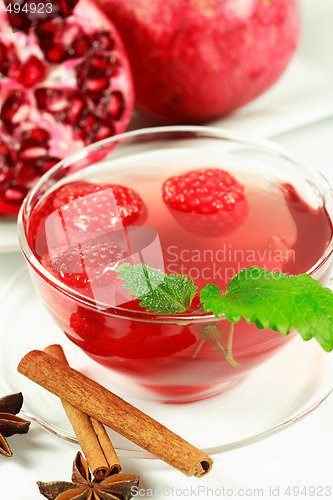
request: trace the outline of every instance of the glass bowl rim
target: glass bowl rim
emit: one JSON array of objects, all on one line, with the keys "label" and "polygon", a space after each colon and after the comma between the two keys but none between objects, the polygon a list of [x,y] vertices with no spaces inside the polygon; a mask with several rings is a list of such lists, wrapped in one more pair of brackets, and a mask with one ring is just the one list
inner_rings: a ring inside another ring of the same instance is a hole
[{"label": "glass bowl rim", "polygon": [[[183,314],[163,314],[137,310],[133,311],[122,307],[103,304],[72,289],[56,278],[44,268],[31,249],[27,241],[25,229],[27,223],[26,218],[26,213],[29,209],[29,205],[35,194],[52,175],[66,165],[84,158],[91,152],[98,150],[112,143],[120,143],[146,135],[158,136],[158,134],[191,133],[194,139],[196,133],[200,139],[221,139],[247,145],[253,147],[262,148],[271,153],[277,154],[298,165],[303,170],[316,175],[316,182],[321,182],[326,189],[321,188],[320,193],[324,196],[330,195],[333,201],[333,190],[325,176],[315,166],[288,149],[271,140],[233,132],[226,129],[209,126],[187,125],[172,125],[168,126],[150,127],[130,131],[107,138],[87,146],[61,160],[40,178],[24,199],[19,212],[17,221],[18,235],[21,250],[26,260],[30,266],[48,285],[53,286],[60,292],[83,305],[92,309],[98,308],[104,314],[137,321],[153,323],[189,324],[202,322],[203,318],[209,323],[218,319],[210,312]],[[333,235],[323,254],[306,273],[312,275],[329,259],[333,252]],[[223,314],[218,320],[226,319]]]}]

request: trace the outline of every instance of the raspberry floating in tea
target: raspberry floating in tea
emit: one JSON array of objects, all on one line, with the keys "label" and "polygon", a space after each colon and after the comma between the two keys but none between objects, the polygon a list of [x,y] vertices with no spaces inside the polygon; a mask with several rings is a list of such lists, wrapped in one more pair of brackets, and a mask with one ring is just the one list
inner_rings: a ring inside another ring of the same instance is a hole
[{"label": "raspberry floating in tea", "polygon": [[176,221],[186,229],[194,233],[205,236],[221,236],[231,233],[245,221],[248,215],[249,207],[244,188],[231,174],[223,170],[215,168],[202,168],[202,169],[190,171],[184,174],[171,177],[163,183],[163,199]]}]

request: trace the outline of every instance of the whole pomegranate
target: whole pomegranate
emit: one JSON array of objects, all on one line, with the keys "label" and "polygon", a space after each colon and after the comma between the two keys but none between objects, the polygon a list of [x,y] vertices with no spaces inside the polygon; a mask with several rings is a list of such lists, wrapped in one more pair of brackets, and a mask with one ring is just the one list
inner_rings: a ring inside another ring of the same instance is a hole
[{"label": "whole pomegranate", "polygon": [[133,71],[138,109],[158,118],[176,123],[200,123],[216,119],[249,102],[271,86],[282,74],[295,49],[299,33],[299,12],[297,0],[153,0],[96,0],[115,23],[123,39]]},{"label": "whole pomegranate", "polygon": [[30,30],[12,33],[4,7],[0,0],[0,215],[16,214],[27,192],[41,175],[64,157],[88,144],[124,131],[129,121],[134,105],[134,92],[131,72],[121,39],[112,22],[90,0],[80,0],[77,6],[66,17],[59,17]]}]

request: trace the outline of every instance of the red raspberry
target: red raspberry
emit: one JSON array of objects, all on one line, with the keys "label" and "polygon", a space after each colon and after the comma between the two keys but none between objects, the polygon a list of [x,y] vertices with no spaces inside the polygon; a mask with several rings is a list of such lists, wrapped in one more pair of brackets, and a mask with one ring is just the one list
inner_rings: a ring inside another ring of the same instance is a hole
[{"label": "red raspberry", "polygon": [[[80,181],[67,184],[50,193],[35,210],[30,221],[28,238],[31,245],[36,240],[35,252],[42,257],[48,250],[48,244],[41,234],[45,227],[46,221],[51,214],[55,213],[50,223],[53,234],[52,240],[60,245],[64,243],[64,232],[66,232],[71,244],[82,242],[93,237],[105,234],[111,231],[120,230],[129,225],[135,224],[139,225],[143,223],[147,214],[146,206],[140,196],[133,189],[117,184],[98,184]],[[36,238],[36,234],[40,235]]]},{"label": "red raspberry", "polygon": [[113,283],[117,277],[116,269],[121,262],[128,257],[128,253],[115,243],[105,242],[88,241],[81,245],[81,244],[63,250],[59,249],[54,250],[45,255],[42,261],[43,266],[51,273],[66,285],[86,294],[90,296],[90,291],[97,287],[107,286]]},{"label": "red raspberry", "polygon": [[164,183],[162,188],[164,201],[175,218],[183,227],[190,231],[203,236],[222,236],[231,233],[246,220],[249,210],[248,202],[243,187],[234,177],[224,170],[213,168],[202,168],[202,169],[190,171],[184,174],[168,178]]},{"label": "red raspberry", "polygon": [[[122,225],[126,226],[133,224],[144,218],[146,210],[143,202],[140,196],[132,189],[118,184],[96,184],[79,181],[67,184],[55,192],[53,200],[53,205],[55,209],[60,208],[66,205],[65,210],[69,212],[69,223],[83,230],[86,228],[93,231],[112,229],[118,214],[115,213],[114,206],[116,203]],[[75,204],[75,202],[100,191],[104,191],[97,196],[95,201],[94,197],[89,198],[91,205],[87,210],[83,202]]]}]

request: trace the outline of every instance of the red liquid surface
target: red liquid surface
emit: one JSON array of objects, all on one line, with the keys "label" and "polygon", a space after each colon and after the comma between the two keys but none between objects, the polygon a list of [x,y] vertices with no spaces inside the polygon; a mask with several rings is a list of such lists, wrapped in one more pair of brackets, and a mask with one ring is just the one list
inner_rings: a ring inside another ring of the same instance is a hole
[{"label": "red liquid surface", "polygon": [[[201,340],[202,333],[209,336],[209,328],[221,328],[220,342],[226,349],[230,324],[226,320],[213,321],[207,331],[204,319],[194,324],[149,322],[149,314],[142,322],[142,309],[136,300],[122,305],[120,309],[94,310],[68,297],[51,285],[43,282],[37,273],[33,277],[45,303],[51,313],[68,337],[94,359],[103,365],[132,377],[134,381],[154,391],[164,401],[182,402],[204,398],[231,385],[251,369],[267,359],[285,344],[287,338],[270,330],[259,330],[254,326],[241,321],[234,326],[232,345],[232,355],[238,366],[225,359],[219,345]],[[161,182],[141,180],[127,184],[138,192],[146,204],[148,215],[144,225],[158,231],[153,248],[158,250],[149,256],[153,263],[162,262],[167,273],[173,272],[189,275],[200,289],[207,283],[214,283],[223,289],[234,275],[242,268],[249,268],[253,265],[295,274],[308,271],[323,254],[332,236],[332,225],[324,207],[314,209],[301,199],[291,185],[277,185],[268,181],[261,185],[251,178],[246,185],[246,194],[249,205],[249,214],[245,222],[230,234],[212,237],[199,236],[181,226],[165,205],[161,195]],[[34,230],[30,235],[36,254],[41,261],[44,257],[41,253],[45,239],[44,221],[38,226],[33,225]],[[133,234],[131,242],[132,252],[141,248],[140,232]],[[327,282],[330,270],[325,266],[319,278],[323,283]],[[123,314],[124,308],[133,312]],[[123,286],[119,281],[116,286]]]}]

